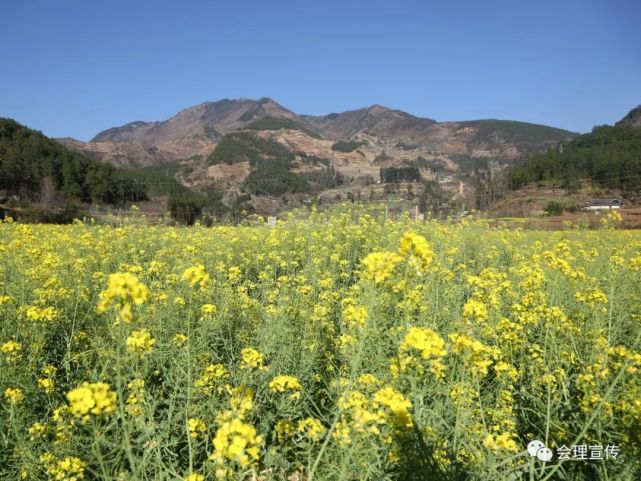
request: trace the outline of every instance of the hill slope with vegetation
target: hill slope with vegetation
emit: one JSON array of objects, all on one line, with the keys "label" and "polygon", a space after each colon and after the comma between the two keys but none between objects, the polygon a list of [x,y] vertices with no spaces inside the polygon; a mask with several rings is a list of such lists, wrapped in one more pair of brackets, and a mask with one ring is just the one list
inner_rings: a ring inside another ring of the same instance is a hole
[{"label": "hill slope with vegetation", "polygon": [[125,172],[72,151],[37,131],[28,128],[11,119],[0,118],[0,189],[6,193],[33,200],[38,199],[44,190],[56,192],[67,198],[85,202],[95,201],[109,203],[139,200],[146,197],[146,189],[143,183]]},{"label": "hill slope with vegetation", "polygon": [[308,192],[310,187],[306,179],[302,176],[290,171],[291,163],[294,159],[294,154],[282,145],[274,140],[261,138],[248,132],[240,132],[223,137],[207,160],[211,164],[233,164],[243,162],[249,162],[250,172],[243,182],[244,189],[253,194],[260,195],[282,195],[287,193]]},{"label": "hill slope with vegetation", "polygon": [[20,217],[29,221],[64,223],[87,214],[86,209],[92,203],[116,205],[147,200],[151,197],[166,198],[168,210],[173,217],[182,222],[189,223],[200,213],[203,206],[211,203],[206,193],[197,193],[186,187],[174,177],[179,167],[177,162],[137,169],[127,169],[117,168],[73,151],[56,141],[35,130],[26,127],[11,119],[0,118],[0,198],[11,199],[10,213],[20,212]]},{"label": "hill slope with vegetation", "polygon": [[506,141],[525,144],[530,143],[534,147],[538,144],[550,141],[559,141],[567,139],[575,135],[569,131],[545,125],[516,121],[506,120],[487,119],[483,120],[463,121],[458,123],[462,128],[473,127],[477,129],[472,141],[481,142],[486,142],[491,141],[494,136],[502,136]]},{"label": "hill slope with vegetation", "polygon": [[508,186],[513,189],[518,189],[532,182],[567,188],[576,188],[582,180],[588,180],[603,187],[633,190],[641,188],[641,128],[620,124],[613,126],[597,126],[589,133],[563,144],[558,148],[541,153],[525,156],[515,163],[506,173]]}]

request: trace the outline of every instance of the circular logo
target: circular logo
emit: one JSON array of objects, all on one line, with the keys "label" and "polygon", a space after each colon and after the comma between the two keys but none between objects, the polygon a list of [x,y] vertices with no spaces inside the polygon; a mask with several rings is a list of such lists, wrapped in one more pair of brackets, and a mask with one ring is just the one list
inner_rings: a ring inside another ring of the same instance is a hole
[{"label": "circular logo", "polygon": [[543,448],[538,449],[536,453],[536,456],[540,461],[547,462],[551,460],[553,456],[552,450],[546,447],[541,447]]},{"label": "circular logo", "polygon": [[532,457],[536,456],[538,450],[545,447],[544,443],[539,440],[533,440],[528,444],[527,449],[528,454]]}]

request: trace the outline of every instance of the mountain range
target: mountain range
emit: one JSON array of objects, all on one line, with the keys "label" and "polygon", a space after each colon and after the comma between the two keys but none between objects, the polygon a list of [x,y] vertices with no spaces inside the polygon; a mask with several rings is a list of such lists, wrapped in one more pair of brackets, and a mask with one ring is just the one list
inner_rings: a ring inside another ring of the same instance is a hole
[{"label": "mountain range", "polygon": [[[601,126],[585,136],[553,127],[517,121],[486,119],[443,123],[379,105],[321,116],[297,114],[268,98],[256,99],[228,99],[195,105],[163,121],[137,121],[102,131],[87,143],[70,138],[50,139],[7,118],[0,125],[0,195],[16,194],[25,200],[68,199],[114,203],[145,199],[167,204],[166,209],[189,212],[191,222],[202,205],[214,213],[251,212],[272,215],[294,206],[312,202],[333,202],[346,199],[403,199],[430,205],[433,211],[471,205],[483,207],[507,178],[516,186],[531,182],[554,183],[560,178],[573,180],[573,186],[586,176],[615,187],[631,185],[629,166],[636,166],[641,122],[641,106],[634,108],[613,127]],[[495,176],[508,166],[507,175]]]},{"label": "mountain range", "polygon": [[331,148],[338,141],[352,141],[358,144],[358,161],[372,164],[377,159],[385,159],[393,163],[420,157],[441,164],[454,171],[464,168],[461,164],[477,159],[483,161],[509,162],[524,153],[542,150],[562,140],[574,137],[575,133],[553,127],[516,121],[494,120],[479,120],[455,122],[438,122],[434,119],[418,117],[405,112],[377,105],[355,110],[321,116],[297,114],[268,98],[256,99],[226,99],[214,102],[206,102],[183,110],[167,120],[149,122],[136,121],[100,132],[87,143],[69,138],[56,139],[69,148],[115,166],[128,167],[145,167],[176,161],[186,162],[190,159],[205,157],[211,154],[224,136],[246,130],[275,139],[294,149],[330,159],[338,168],[356,154]]}]

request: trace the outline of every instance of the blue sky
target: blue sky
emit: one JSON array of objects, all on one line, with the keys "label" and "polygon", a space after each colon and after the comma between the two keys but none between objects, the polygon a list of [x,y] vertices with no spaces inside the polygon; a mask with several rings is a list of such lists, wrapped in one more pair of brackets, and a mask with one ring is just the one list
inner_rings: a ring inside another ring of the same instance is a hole
[{"label": "blue sky", "polygon": [[270,97],[298,113],[321,114],[357,108],[377,103],[441,121],[486,118],[511,119],[542,123],[583,132],[598,124],[613,123],[641,101],[641,3],[637,0],[565,0],[333,1],[286,1],[44,0],[4,1],[0,14],[0,116],[11,117],[50,136],[72,136],[86,141],[101,130],[136,120],[162,120],[183,108],[213,99]]}]

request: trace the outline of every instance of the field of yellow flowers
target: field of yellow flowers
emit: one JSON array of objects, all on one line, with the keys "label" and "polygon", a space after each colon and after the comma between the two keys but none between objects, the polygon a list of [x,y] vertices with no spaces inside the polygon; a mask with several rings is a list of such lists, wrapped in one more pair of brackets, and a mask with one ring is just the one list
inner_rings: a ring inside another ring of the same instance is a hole
[{"label": "field of yellow flowers", "polygon": [[[473,221],[416,223],[406,218],[386,220],[343,207],[341,211],[279,222],[278,226],[202,227],[65,225],[61,226],[0,224],[0,480],[155,480],[198,481],[224,479],[312,481],[319,480],[641,480],[641,232],[616,230],[616,217],[609,218],[599,230],[528,231],[491,228]],[[555,454],[544,462],[525,450],[537,438]],[[586,456],[591,453],[601,446],[600,457]]]}]

